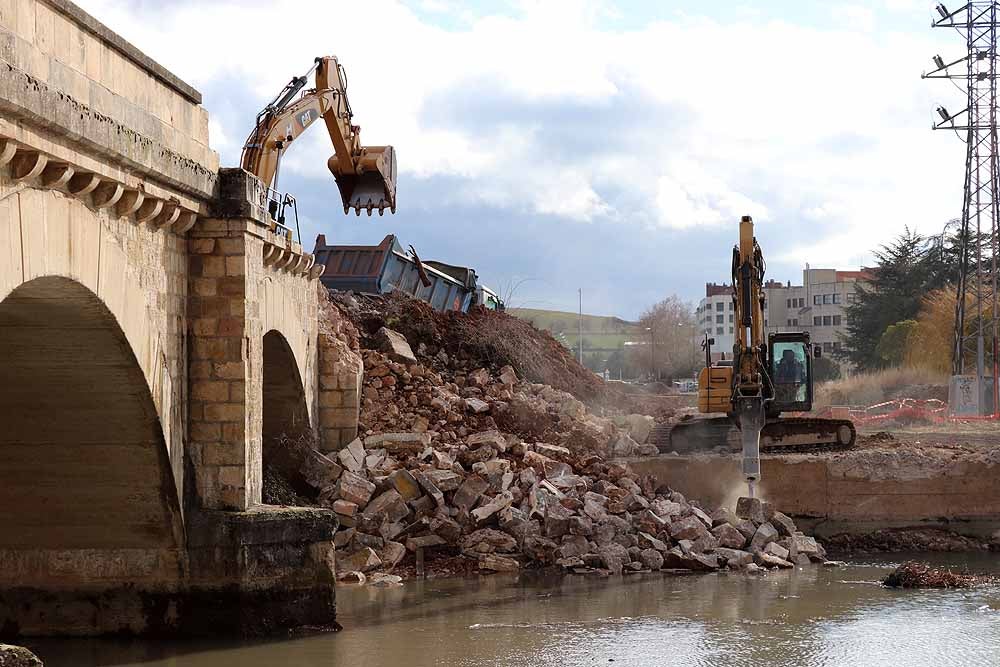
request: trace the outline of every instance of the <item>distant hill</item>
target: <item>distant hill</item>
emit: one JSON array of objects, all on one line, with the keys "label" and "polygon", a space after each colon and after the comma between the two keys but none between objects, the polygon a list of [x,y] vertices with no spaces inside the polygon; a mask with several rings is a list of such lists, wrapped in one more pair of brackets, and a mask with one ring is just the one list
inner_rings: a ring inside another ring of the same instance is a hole
[{"label": "distant hill", "polygon": [[[589,351],[603,350],[607,351],[620,350],[626,340],[632,339],[645,333],[638,324],[616,317],[583,314],[582,321],[584,348]],[[578,341],[578,314],[571,312],[523,308],[510,308],[508,313],[531,323],[537,328],[549,331],[558,340],[571,349],[575,349]]]}]

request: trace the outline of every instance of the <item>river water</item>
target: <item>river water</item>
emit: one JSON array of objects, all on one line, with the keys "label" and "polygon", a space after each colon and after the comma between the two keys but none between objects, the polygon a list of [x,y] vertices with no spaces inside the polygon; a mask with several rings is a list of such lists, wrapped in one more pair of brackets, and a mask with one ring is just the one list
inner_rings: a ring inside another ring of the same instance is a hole
[{"label": "river water", "polygon": [[[644,574],[621,578],[512,576],[416,581],[397,588],[351,587],[338,589],[338,610],[343,632],[260,642],[162,642],[95,640],[28,641],[50,667],[136,665],[151,667],[405,666],[564,665],[713,665],[739,667],[906,665],[1000,665],[1000,589],[902,591],[885,589],[876,582],[903,558],[896,556],[830,568],[815,566],[758,577],[735,574],[684,575]],[[923,556],[919,559],[976,571],[1000,573],[1000,558],[987,554]]]}]

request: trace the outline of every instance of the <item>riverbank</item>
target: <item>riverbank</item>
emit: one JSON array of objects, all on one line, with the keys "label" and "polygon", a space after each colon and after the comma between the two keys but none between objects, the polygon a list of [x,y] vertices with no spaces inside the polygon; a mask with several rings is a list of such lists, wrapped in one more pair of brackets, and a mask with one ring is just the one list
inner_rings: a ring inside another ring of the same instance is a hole
[{"label": "riverbank", "polygon": [[804,664],[849,664],[863,667],[890,664],[975,666],[993,663],[1000,640],[1000,591],[995,589],[912,591],[887,589],[877,583],[902,562],[913,557],[956,570],[999,571],[994,558],[980,554],[907,555],[858,559],[839,569],[814,566],[771,572],[762,577],[726,572],[696,576],[649,574],[600,578],[572,575],[553,577],[527,572],[484,577],[417,580],[389,588],[338,587],[338,608],[344,632],[255,642],[209,641],[162,642],[105,640],[31,642],[48,667],[94,667],[119,663],[147,667],[215,667],[219,665],[325,667],[331,664],[405,664],[412,667],[446,664],[466,667],[512,663],[534,667],[563,666],[675,664],[765,664],[780,667]]}]

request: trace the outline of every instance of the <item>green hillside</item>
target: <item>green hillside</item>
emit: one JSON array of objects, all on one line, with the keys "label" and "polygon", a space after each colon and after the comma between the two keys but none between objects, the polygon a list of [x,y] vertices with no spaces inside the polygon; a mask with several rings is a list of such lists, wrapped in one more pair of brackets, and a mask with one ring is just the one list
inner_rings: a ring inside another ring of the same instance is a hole
[{"label": "green hillside", "polygon": [[[582,325],[585,349],[620,349],[625,341],[639,336],[644,333],[637,324],[615,317],[583,314]],[[577,313],[561,311],[521,308],[509,309],[508,313],[530,322],[537,328],[549,331],[555,337],[569,347],[575,348],[578,338],[579,317]]]}]

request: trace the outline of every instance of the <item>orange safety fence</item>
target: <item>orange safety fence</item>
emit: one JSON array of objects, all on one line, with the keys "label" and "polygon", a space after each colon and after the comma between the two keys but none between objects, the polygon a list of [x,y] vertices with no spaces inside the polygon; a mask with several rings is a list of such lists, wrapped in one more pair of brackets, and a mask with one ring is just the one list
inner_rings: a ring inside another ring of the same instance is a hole
[{"label": "orange safety fence", "polygon": [[989,421],[999,419],[994,415],[979,416],[975,415],[949,415],[947,403],[938,399],[924,399],[903,398],[891,400],[865,407],[828,407],[819,412],[817,416],[824,418],[848,418],[858,425],[876,424],[882,422],[927,422],[938,423],[962,421]]}]

